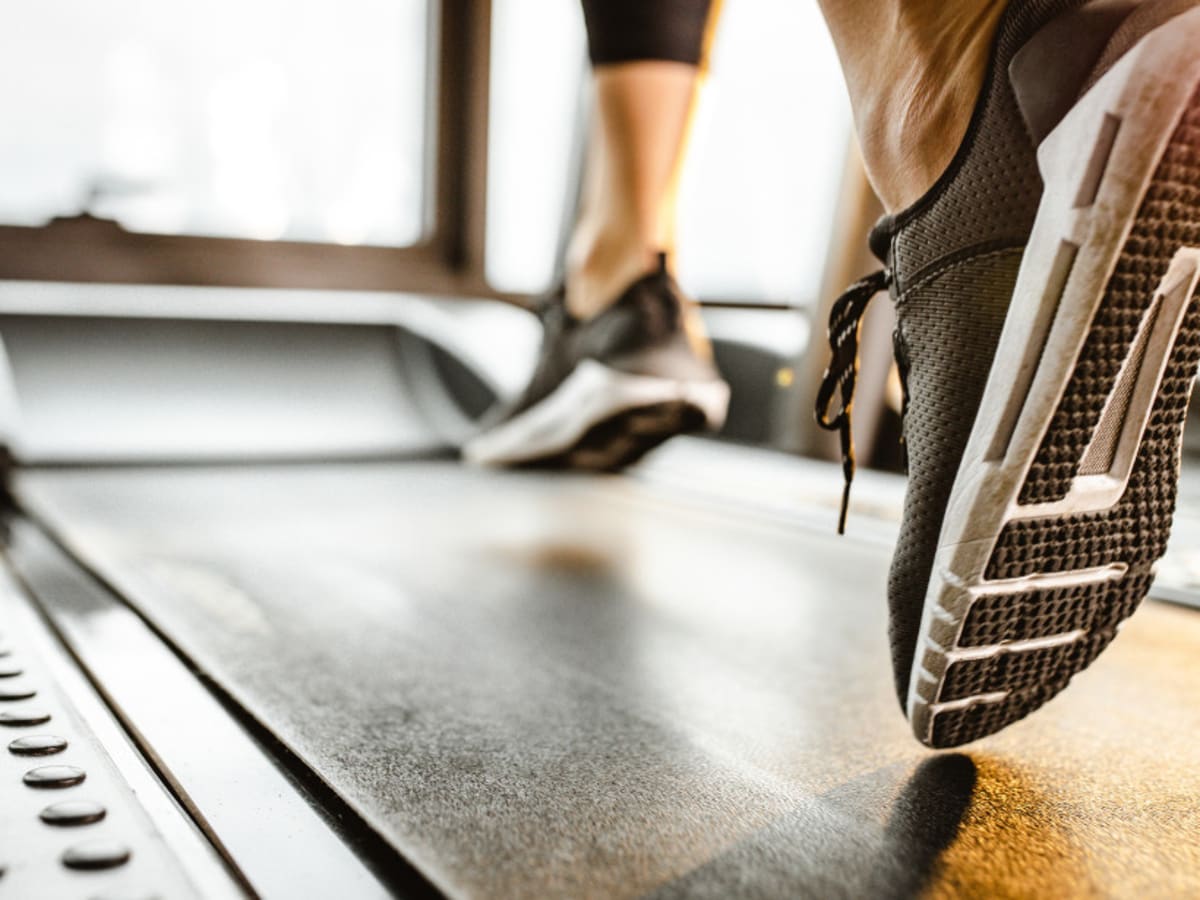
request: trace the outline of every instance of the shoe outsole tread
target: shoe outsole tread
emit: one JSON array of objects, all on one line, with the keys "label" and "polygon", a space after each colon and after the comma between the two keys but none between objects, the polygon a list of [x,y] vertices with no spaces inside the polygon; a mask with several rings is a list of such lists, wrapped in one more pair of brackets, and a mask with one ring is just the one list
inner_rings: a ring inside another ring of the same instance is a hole
[{"label": "shoe outsole tread", "polygon": [[[935,747],[956,746],[986,736],[1022,718],[1054,697],[1111,642],[1123,620],[1135,611],[1152,582],[1152,567],[1165,550],[1173,515],[1183,425],[1200,355],[1200,292],[1188,299],[1125,488],[1117,503],[1106,510],[1010,519],[999,531],[981,583],[1010,582],[1020,588],[981,593],[957,616],[944,609],[932,629],[943,639],[919,645],[917,665],[925,718],[913,722],[923,742]],[[1181,247],[1200,247],[1200,94],[1198,90],[1187,104],[1145,192],[1069,380],[1020,488],[1018,505],[1062,502],[1086,467],[1126,360],[1139,349],[1134,344],[1152,314],[1151,304],[1172,260]],[[1035,580],[1049,573],[1108,573],[1091,581],[1038,588]]]},{"label": "shoe outsole tread", "polygon": [[669,439],[678,435],[703,431],[707,423],[706,414],[700,409],[682,400],[641,406],[622,410],[594,424],[569,448],[541,458],[524,461],[519,467],[537,469],[567,469],[601,472],[616,472],[634,464]]}]

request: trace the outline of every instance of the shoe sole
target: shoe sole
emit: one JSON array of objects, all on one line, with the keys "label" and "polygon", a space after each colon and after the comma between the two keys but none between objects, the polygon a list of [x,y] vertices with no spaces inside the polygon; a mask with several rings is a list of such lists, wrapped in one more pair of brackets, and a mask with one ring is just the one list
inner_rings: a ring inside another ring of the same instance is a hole
[{"label": "shoe sole", "polygon": [[462,452],[467,461],[484,465],[527,466],[613,471],[632,464],[670,437],[707,428],[715,431],[725,422],[730,390],[723,380],[699,381],[678,380],[630,374],[592,360],[583,360],[551,395],[525,412],[469,442]]},{"label": "shoe sole", "polygon": [[979,412],[950,497],[927,593],[906,708],[916,738],[932,747],[951,747],[984,737],[1027,715],[1058,693],[1105,648],[1151,587],[1154,564],[1165,549],[1174,508],[1183,423],[1200,353],[1200,303],[1194,302],[1200,275],[1200,55],[1200,10],[1193,10],[1148,35],[1088,92],[1038,150],[1046,187]]}]

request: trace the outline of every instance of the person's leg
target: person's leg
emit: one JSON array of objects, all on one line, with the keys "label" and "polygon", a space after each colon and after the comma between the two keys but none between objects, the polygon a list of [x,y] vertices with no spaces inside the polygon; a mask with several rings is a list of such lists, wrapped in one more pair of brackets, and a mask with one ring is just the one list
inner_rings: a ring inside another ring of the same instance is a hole
[{"label": "person's leg", "polygon": [[996,28],[1009,0],[819,0],[846,78],[866,171],[876,191],[889,213],[905,208],[924,194],[944,171],[960,145],[981,89]]},{"label": "person's leg", "polygon": [[581,216],[572,238],[563,286],[541,306],[544,335],[539,360],[525,391],[487,417],[478,434],[462,448],[466,460],[491,465],[536,465],[610,471],[630,465],[663,441],[683,432],[722,427],[728,406],[729,388],[716,369],[696,311],[671,274],[676,185],[717,0],[583,0],[597,93],[596,108]]},{"label": "person's leg", "polygon": [[595,73],[596,107],[586,168],[581,213],[571,238],[566,265],[566,303],[573,314],[585,319],[605,309],[631,281],[654,268],[659,252],[674,253],[675,182],[682,160],[699,74],[697,67],[686,63],[659,61],[637,61],[596,67]]},{"label": "person's leg", "polygon": [[634,279],[653,269],[660,253],[674,253],[675,194],[708,45],[720,0],[583,0],[595,89],[595,106],[580,216],[571,239],[566,268],[566,304],[574,315],[587,319],[608,307]]}]

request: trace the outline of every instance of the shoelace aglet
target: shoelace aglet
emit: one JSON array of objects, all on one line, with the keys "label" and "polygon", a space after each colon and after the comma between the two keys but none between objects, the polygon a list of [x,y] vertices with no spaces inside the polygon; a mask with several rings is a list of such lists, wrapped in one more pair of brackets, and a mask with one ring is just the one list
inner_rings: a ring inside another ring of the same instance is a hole
[{"label": "shoelace aglet", "polygon": [[838,523],[838,535],[844,535],[848,515],[851,486],[856,472],[856,462],[849,415],[847,414],[839,431],[843,465],[844,485]]},{"label": "shoelace aglet", "polygon": [[840,536],[845,534],[846,525],[848,513],[851,484],[850,481],[846,481],[844,485],[840,510],[837,529],[837,532]]}]

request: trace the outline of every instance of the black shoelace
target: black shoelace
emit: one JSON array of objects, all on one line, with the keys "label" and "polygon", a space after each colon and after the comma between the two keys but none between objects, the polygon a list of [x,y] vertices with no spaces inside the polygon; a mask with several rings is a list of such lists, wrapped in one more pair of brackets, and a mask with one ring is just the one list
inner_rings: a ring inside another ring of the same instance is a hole
[{"label": "black shoelace", "polygon": [[[890,274],[885,268],[851,285],[832,306],[828,329],[831,359],[818,390],[816,401],[816,419],[821,428],[839,432],[844,480],[844,486],[838,524],[838,534],[844,534],[848,510],[850,491],[856,467],[851,421],[854,394],[859,365],[858,346],[862,320],[871,299],[877,294],[887,289],[890,283]],[[835,394],[840,392],[840,408],[835,415],[831,415]]]}]

